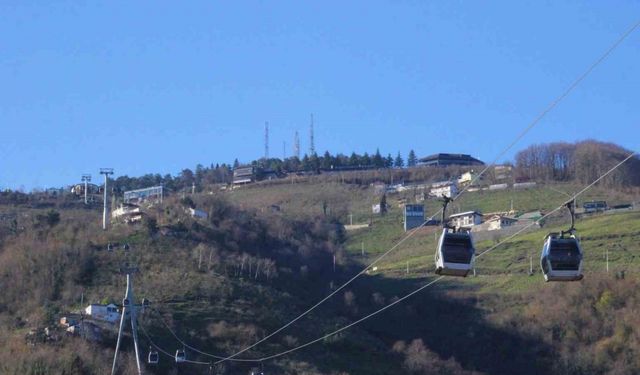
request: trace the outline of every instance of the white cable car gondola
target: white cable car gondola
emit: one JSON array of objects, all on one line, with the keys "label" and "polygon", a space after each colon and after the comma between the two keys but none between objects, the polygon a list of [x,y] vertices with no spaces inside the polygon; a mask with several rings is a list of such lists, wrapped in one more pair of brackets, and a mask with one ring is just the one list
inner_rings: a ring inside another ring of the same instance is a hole
[{"label": "white cable car gondola", "polygon": [[541,268],[546,281],[577,281],[583,279],[582,267],[583,253],[579,241],[575,235],[575,218],[574,201],[566,203],[571,215],[571,226],[569,230],[558,233],[551,233],[546,236],[541,255]]},{"label": "white cable car gondola", "polygon": [[435,256],[436,274],[440,275],[457,276],[466,277],[473,268],[473,264],[475,257],[475,250],[471,236],[468,231],[457,230],[449,226],[446,219],[446,209],[448,204],[452,199],[443,195],[444,201],[442,215],[442,221],[443,229],[438,243],[438,247]]},{"label": "white cable car gondola", "polygon": [[159,353],[156,351],[151,350],[151,347],[148,356],[148,364],[158,364],[159,362]]},{"label": "white cable car gondola", "polygon": [[181,363],[186,361],[186,354],[184,349],[179,349],[177,350],[176,351],[175,358],[175,362],[177,363]]}]

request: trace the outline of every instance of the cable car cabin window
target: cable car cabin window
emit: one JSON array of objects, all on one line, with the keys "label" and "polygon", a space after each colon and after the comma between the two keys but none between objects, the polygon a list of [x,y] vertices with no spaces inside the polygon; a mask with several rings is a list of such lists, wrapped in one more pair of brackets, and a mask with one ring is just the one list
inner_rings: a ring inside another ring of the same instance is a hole
[{"label": "cable car cabin window", "polygon": [[568,241],[552,241],[549,253],[549,259],[553,270],[579,270],[580,263],[582,257],[577,244],[573,239]]},{"label": "cable car cabin window", "polygon": [[474,252],[470,237],[466,235],[455,235],[447,234],[443,241],[442,251],[444,263],[456,263],[469,264]]}]

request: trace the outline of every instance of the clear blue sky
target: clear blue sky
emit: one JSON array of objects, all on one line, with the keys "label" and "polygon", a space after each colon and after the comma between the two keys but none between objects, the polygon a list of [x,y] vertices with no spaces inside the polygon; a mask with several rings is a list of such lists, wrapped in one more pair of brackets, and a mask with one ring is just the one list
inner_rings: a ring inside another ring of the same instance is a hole
[{"label": "clear blue sky", "polygon": [[[98,167],[114,167],[117,174],[174,173],[203,164],[253,160],[263,154],[263,122],[271,122],[271,155],[281,157],[283,140],[291,152],[294,130],[300,131],[302,150],[307,150],[309,114],[316,117],[316,147],[319,152],[381,151],[406,155],[412,147],[421,156],[437,152],[465,152],[488,161],[612,43],[640,17],[639,1],[243,1],[8,1],[0,1],[0,188],[58,187],[79,181],[81,173],[97,175]],[[539,142],[593,138],[614,142],[640,151],[640,31],[635,33],[515,149]]]}]

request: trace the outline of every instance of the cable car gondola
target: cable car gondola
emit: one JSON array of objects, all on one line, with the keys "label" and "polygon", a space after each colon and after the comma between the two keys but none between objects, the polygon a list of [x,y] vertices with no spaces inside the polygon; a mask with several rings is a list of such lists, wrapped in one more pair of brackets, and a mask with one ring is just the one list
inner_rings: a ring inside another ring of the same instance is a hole
[{"label": "cable car gondola", "polygon": [[158,364],[159,362],[159,354],[157,351],[153,351],[150,349],[148,356],[148,363],[151,364]]},{"label": "cable car gondola", "polygon": [[578,281],[583,279],[582,268],[583,253],[579,241],[575,235],[575,217],[574,202],[573,200],[565,204],[571,215],[571,226],[569,230],[558,233],[551,233],[546,236],[541,255],[541,267],[545,281]]},{"label": "cable car gondola", "polygon": [[470,232],[454,228],[449,226],[446,219],[446,210],[448,203],[453,200],[448,196],[443,196],[444,200],[442,215],[442,221],[443,229],[438,243],[438,247],[435,256],[436,274],[440,275],[457,276],[466,277],[472,269],[475,256],[475,250]]},{"label": "cable car gondola", "polygon": [[177,363],[181,363],[186,361],[186,354],[184,349],[179,349],[176,351],[175,358],[175,362]]}]

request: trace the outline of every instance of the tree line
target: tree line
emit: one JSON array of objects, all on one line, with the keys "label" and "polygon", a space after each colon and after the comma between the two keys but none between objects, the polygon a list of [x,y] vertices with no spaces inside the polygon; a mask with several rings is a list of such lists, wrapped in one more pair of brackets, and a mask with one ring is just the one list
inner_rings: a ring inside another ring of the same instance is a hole
[{"label": "tree line", "polygon": [[[581,184],[588,184],[604,174],[612,167],[626,158],[631,152],[616,144],[589,140],[572,143],[557,142],[533,145],[517,153],[515,160],[515,171],[516,179],[543,182],[555,181],[564,182],[577,182]],[[604,179],[603,184],[615,188],[631,186],[640,186],[640,161],[639,157],[634,157]]]},{"label": "tree line", "polygon": [[178,191],[191,189],[194,184],[198,191],[202,186],[233,182],[233,169],[248,165],[281,174],[285,173],[308,172],[319,173],[323,171],[340,170],[359,170],[413,167],[419,162],[414,150],[409,151],[406,162],[399,151],[394,158],[391,154],[384,156],[377,149],[375,153],[358,154],[354,152],[348,156],[340,153],[333,155],[327,151],[323,155],[311,154],[305,154],[302,158],[292,157],[284,159],[274,158],[254,160],[248,164],[242,164],[236,159],[232,165],[226,164],[211,164],[207,167],[199,163],[194,170],[187,168],[182,170],[175,176],[168,174],[148,174],[138,177],[120,176],[115,179],[113,186],[115,190],[120,191],[130,190],[158,185],[163,185],[168,191]]}]

